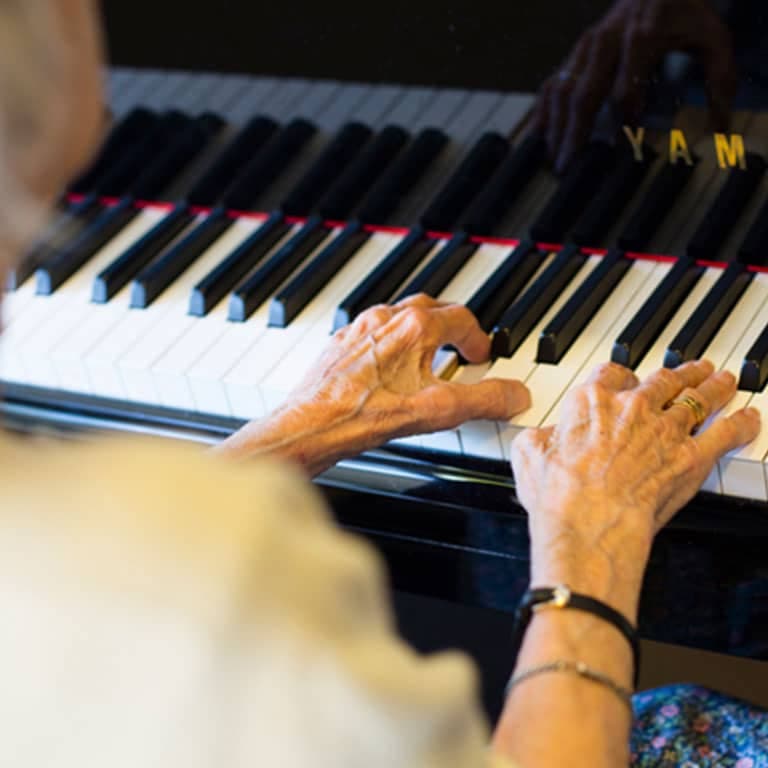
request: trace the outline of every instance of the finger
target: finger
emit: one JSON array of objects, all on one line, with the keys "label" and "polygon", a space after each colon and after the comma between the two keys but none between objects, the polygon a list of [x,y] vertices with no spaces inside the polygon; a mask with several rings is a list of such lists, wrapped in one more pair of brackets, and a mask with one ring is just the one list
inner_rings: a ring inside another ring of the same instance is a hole
[{"label": "finger", "polygon": [[686,23],[685,30],[690,40],[688,47],[700,60],[705,73],[705,81],[710,112],[714,130],[727,130],[729,121],[731,107],[738,85],[738,76],[731,35],[729,29],[711,8],[706,7],[701,10],[699,23],[691,25]]},{"label": "finger", "polygon": [[669,369],[663,368],[651,375],[637,387],[636,391],[646,397],[651,407],[659,410],[678,395],[686,387],[695,387],[712,374],[714,367],[710,361],[694,361],[684,364],[675,369]]},{"label": "finger", "polygon": [[650,83],[650,78],[662,55],[657,37],[658,31],[653,30],[651,26],[636,20],[627,26],[624,31],[617,73],[613,88],[612,99],[619,110],[624,120],[633,120],[639,117],[643,111],[647,89]]},{"label": "finger", "polygon": [[395,309],[401,309],[409,307],[438,308],[447,306],[451,303],[440,301],[424,293],[419,293],[410,295],[391,306]]},{"label": "finger", "polygon": [[592,39],[592,44],[586,52],[579,78],[571,94],[567,123],[562,136],[562,142],[556,165],[557,172],[563,172],[569,160],[588,140],[592,132],[596,116],[602,104],[609,93],[616,64],[617,41],[613,39],[615,33],[609,29],[597,32]]},{"label": "finger", "polygon": [[594,30],[588,30],[579,40],[565,64],[549,81],[546,134],[548,148],[558,171],[563,171],[571,156],[562,157],[563,140],[572,112],[572,100],[574,91],[582,79],[582,74],[588,60],[595,35]]},{"label": "finger", "polygon": [[437,335],[434,343],[439,347],[448,344],[453,345],[469,363],[477,363],[486,361],[490,354],[490,338],[482,329],[474,315],[465,306],[452,304],[432,311],[439,324],[436,328]]},{"label": "finger", "polygon": [[384,305],[376,305],[362,312],[353,322],[349,328],[348,334],[357,337],[366,336],[390,321],[395,313],[394,308]]},{"label": "finger", "polygon": [[547,123],[546,139],[550,154],[557,166],[561,152],[562,144],[562,138],[565,132],[570,112],[571,95],[575,87],[575,75],[563,71],[560,75],[564,78],[555,82],[549,92],[548,125]]},{"label": "finger", "polygon": [[616,363],[609,362],[600,365],[592,372],[587,380],[587,383],[594,384],[599,384],[609,389],[616,391],[623,391],[634,388],[638,383],[638,379],[632,370]]},{"label": "finger", "polygon": [[422,389],[410,398],[410,405],[417,420],[423,428],[431,431],[452,428],[468,420],[477,419],[506,420],[530,406],[530,392],[520,381],[499,379],[489,379],[475,384],[467,385],[444,383]]},{"label": "finger", "polygon": [[521,130],[524,135],[532,134],[533,135],[545,136],[548,123],[549,101],[549,89],[552,87],[551,80],[546,80],[541,87],[534,107],[528,114],[521,125]]},{"label": "finger", "polygon": [[676,400],[687,397],[691,398],[701,406],[701,412],[697,413],[695,408],[684,405],[677,405],[667,410],[668,417],[676,421],[684,432],[688,433],[695,427],[699,426],[709,415],[718,411],[732,398],[736,391],[736,379],[733,374],[728,371],[719,371],[708,378],[695,388],[687,388],[683,390]]},{"label": "finger", "polygon": [[761,425],[761,416],[759,411],[753,407],[739,410],[727,417],[716,419],[709,427],[694,438],[698,444],[702,457],[712,466],[725,454],[742,446],[756,438],[760,431]]},{"label": "finger", "polygon": [[702,424],[712,411],[710,403],[705,396],[697,389],[685,388],[666,409],[664,415],[665,420],[675,423],[682,434],[690,434]]}]

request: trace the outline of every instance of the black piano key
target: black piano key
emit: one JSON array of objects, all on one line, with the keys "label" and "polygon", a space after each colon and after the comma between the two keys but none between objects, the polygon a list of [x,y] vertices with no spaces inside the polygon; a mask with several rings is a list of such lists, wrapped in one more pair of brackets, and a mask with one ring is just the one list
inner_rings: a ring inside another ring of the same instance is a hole
[{"label": "black piano key", "polygon": [[93,162],[76,180],[69,185],[67,192],[75,195],[86,194],[98,186],[100,180],[120,158],[131,144],[155,129],[159,121],[159,115],[147,109],[139,107],[133,110],[111,130]]},{"label": "black piano key", "polygon": [[172,110],[161,117],[155,129],[151,131],[140,141],[131,146],[129,150],[122,154],[99,181],[94,190],[97,195],[110,197],[120,197],[127,193],[130,185],[169,149],[176,143],[181,142],[192,122],[190,117],[179,111]]},{"label": "black piano key", "polygon": [[419,263],[434,246],[436,242],[426,237],[422,227],[415,227],[408,234],[364,279],[336,308],[333,327],[336,330],[350,323],[364,310],[374,305],[388,301],[402,281],[417,267]]},{"label": "black piano key", "polygon": [[258,198],[283,170],[291,164],[316,132],[316,127],[307,120],[296,119],[284,128],[257,153],[253,156],[240,173],[231,189],[225,195],[223,203],[228,208],[239,210],[248,210],[253,206]]},{"label": "black piano key", "polygon": [[219,116],[211,113],[204,113],[189,124],[185,130],[180,132],[177,137],[170,141],[161,155],[148,165],[128,189],[128,193],[137,199],[146,200],[154,199],[206,148],[211,140],[221,131],[225,124]]},{"label": "black piano key", "polygon": [[17,290],[24,282],[32,276],[40,264],[34,257],[27,255],[15,264],[14,268],[7,273],[6,278],[5,290],[9,292]]},{"label": "black piano key", "polygon": [[247,238],[228,256],[196,285],[191,293],[189,315],[202,317],[212,310],[216,304],[238,284],[242,278],[252,270],[261,261],[277,242],[290,231],[290,225],[286,224],[281,211],[276,211],[256,230]]},{"label": "black piano key", "polygon": [[540,137],[531,135],[524,140],[502,164],[489,183],[480,193],[465,215],[462,229],[474,235],[491,235],[505,213],[521,195],[526,186],[533,178],[546,158],[546,142]]},{"label": "black piano key", "polygon": [[615,249],[607,254],[573,294],[553,319],[542,331],[538,344],[537,355],[537,362],[542,363],[557,364],[570,348],[575,340],[598,311],[608,296],[624,277],[631,265],[631,261],[627,259],[622,251]]},{"label": "black piano key", "polygon": [[449,140],[444,132],[434,128],[427,128],[418,135],[410,145],[395,161],[388,170],[373,187],[364,200],[358,212],[358,220],[370,224],[384,224],[400,204],[402,200],[424,175],[432,163],[438,156]]},{"label": "black piano key", "polygon": [[38,266],[35,272],[36,282],[36,294],[41,295],[49,295],[68,279],[106,243],[121,228],[133,218],[132,201],[125,201],[111,209],[99,209],[100,214],[78,231],[70,245],[53,249],[51,256]]},{"label": "black piano key", "polygon": [[679,258],[670,271],[622,332],[614,343],[611,356],[612,361],[633,369],[639,363],[695,285],[703,273],[704,268],[696,266],[695,262],[687,257]]},{"label": "black piano key", "polygon": [[504,160],[510,148],[508,140],[496,132],[487,132],[479,139],[421,217],[420,224],[425,230],[448,231],[452,229],[458,218],[487,182],[492,174]]},{"label": "black piano key", "polygon": [[694,259],[714,260],[748,202],[756,190],[766,170],[766,164],[762,157],[753,153],[747,153],[746,157],[747,169],[733,168],[711,207],[706,213],[687,247],[687,255]]},{"label": "black piano key", "polygon": [[764,266],[768,261],[768,200],[761,207],[738,250],[737,259],[743,263],[758,266]]},{"label": "black piano key", "polygon": [[177,242],[172,244],[159,258],[149,264],[135,277],[131,287],[130,307],[135,308],[146,308],[181,274],[195,261],[231,226],[232,222],[223,207],[219,207]]},{"label": "black piano key", "polygon": [[559,295],[571,281],[583,265],[587,257],[573,244],[569,244],[561,250],[551,263],[518,300],[513,303],[503,314],[493,332],[491,353],[493,358],[510,357],[530,333]]},{"label": "black piano key", "polygon": [[217,203],[239,173],[251,159],[268,141],[278,129],[278,123],[266,116],[255,116],[244,127],[228,144],[210,167],[205,170],[199,178],[194,181],[186,197],[187,202],[193,206],[209,207]]},{"label": "black piano key", "polygon": [[153,197],[164,189],[203,149],[224,124],[218,116],[209,113],[205,113],[187,125],[167,146],[165,151],[151,163],[131,186],[130,193],[113,209],[100,216],[79,236],[69,245],[60,250],[55,256],[51,265],[43,264],[38,273],[38,292],[55,290],[61,283],[75,272],[124,226],[135,217],[134,200]]},{"label": "black piano key", "polygon": [[[55,290],[68,273],[73,274],[137,216],[138,212],[132,198],[123,198],[115,205],[106,209],[69,245],[61,249],[57,254],[52,264],[41,265],[40,270],[48,275],[45,281],[48,293]],[[54,270],[60,275],[54,281],[53,276]],[[40,277],[38,272],[38,293],[40,293]]]},{"label": "black piano key", "polygon": [[327,283],[370,238],[370,233],[364,230],[362,222],[356,221],[351,223],[331,242],[303,269],[288,282],[270,302],[268,325],[274,327],[286,327],[307,305]]},{"label": "black piano key", "polygon": [[96,303],[106,303],[148,264],[183,230],[192,223],[194,217],[185,204],[179,204],[142,237],[132,245],[96,277],[92,289],[92,301]]},{"label": "black piano key", "polygon": [[531,237],[536,240],[553,243],[563,241],[567,232],[573,225],[584,208],[597,192],[614,160],[614,149],[604,142],[592,142],[583,149],[573,162],[551,197],[537,217],[530,230]]},{"label": "black piano key", "polygon": [[650,183],[640,204],[633,214],[619,238],[617,245],[627,251],[639,252],[644,251],[674,206],[674,204],[693,174],[695,167],[679,162],[675,164],[665,163]]},{"label": "black piano key", "polygon": [[325,219],[339,221],[347,218],[376,180],[395,159],[409,139],[409,134],[401,127],[394,125],[388,125],[371,140],[331,187],[319,203],[317,209],[319,214]]},{"label": "black piano key", "polygon": [[606,235],[629,203],[646,175],[656,156],[655,150],[648,146],[643,146],[643,161],[637,161],[632,153],[628,151],[621,154],[616,166],[603,186],[589,204],[574,228],[571,239],[579,245],[596,247],[602,244]]},{"label": "black piano key", "polygon": [[282,203],[281,208],[286,216],[306,216],[317,204],[330,185],[359,153],[372,135],[372,130],[359,122],[350,122],[345,125],[323,151]]},{"label": "black piano key", "polygon": [[671,342],[665,353],[664,366],[672,369],[685,362],[702,357],[705,350],[751,282],[754,274],[747,271],[745,265],[735,262],[729,265],[692,314]]},{"label": "black piano key", "polygon": [[96,196],[91,195],[75,203],[68,204],[65,211],[57,215],[44,234],[14,266],[7,276],[6,290],[16,290],[42,266],[55,257],[58,250],[80,235],[100,214],[102,209]]},{"label": "black piano key", "polygon": [[445,287],[478,248],[477,244],[470,241],[467,233],[459,233],[454,236],[443,247],[429,262],[408,284],[401,289],[392,301],[397,302],[413,294],[424,293],[435,298]]},{"label": "black piano key", "polygon": [[748,351],[742,363],[739,380],[738,389],[744,391],[761,392],[765,387],[768,377],[768,327],[766,327]]},{"label": "black piano key", "polygon": [[532,241],[528,240],[520,243],[482,285],[470,299],[467,306],[477,318],[480,325],[486,333],[490,333],[501,317],[505,309],[511,305],[516,299],[541,265],[543,258]]},{"label": "black piano key", "polygon": [[230,298],[228,318],[234,322],[243,322],[275,292],[280,285],[322,241],[329,233],[324,227],[322,216],[312,216],[297,233],[240,285],[235,290]]}]

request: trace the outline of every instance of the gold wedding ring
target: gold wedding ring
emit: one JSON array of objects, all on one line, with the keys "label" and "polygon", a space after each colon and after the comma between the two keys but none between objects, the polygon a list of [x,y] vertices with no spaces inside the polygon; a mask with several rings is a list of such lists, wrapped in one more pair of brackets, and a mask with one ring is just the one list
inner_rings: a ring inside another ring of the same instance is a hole
[{"label": "gold wedding ring", "polygon": [[687,394],[673,400],[667,405],[667,409],[677,406],[682,406],[690,409],[694,416],[695,420],[692,430],[696,430],[703,424],[706,419],[707,415],[705,408],[696,398],[689,394]]}]

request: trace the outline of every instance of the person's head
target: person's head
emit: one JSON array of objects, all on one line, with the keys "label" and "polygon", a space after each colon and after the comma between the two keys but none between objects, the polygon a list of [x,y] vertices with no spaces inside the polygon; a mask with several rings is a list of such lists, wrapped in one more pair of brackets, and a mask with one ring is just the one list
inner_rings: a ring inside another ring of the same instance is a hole
[{"label": "person's head", "polygon": [[102,53],[94,0],[0,0],[0,275],[18,256],[20,249],[36,234],[52,202],[68,180],[84,165],[94,150],[102,127],[103,108],[101,96]]}]

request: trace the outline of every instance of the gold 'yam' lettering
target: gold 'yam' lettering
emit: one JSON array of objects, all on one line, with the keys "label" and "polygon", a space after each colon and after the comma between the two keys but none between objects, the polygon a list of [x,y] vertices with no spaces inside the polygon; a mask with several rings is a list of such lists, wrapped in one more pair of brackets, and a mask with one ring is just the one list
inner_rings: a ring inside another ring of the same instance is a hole
[{"label": "gold 'yam' lettering", "polygon": [[673,129],[670,133],[670,164],[676,164],[681,157],[687,165],[692,166],[693,162],[683,131],[679,129]]},{"label": "gold 'yam' lettering", "polygon": [[631,127],[625,125],[623,128],[625,134],[630,143],[635,161],[639,162],[643,162],[643,143],[645,136],[645,127],[638,127],[634,133]]},{"label": "gold 'yam' lettering", "polygon": [[728,137],[723,133],[714,133],[714,139],[715,149],[717,156],[719,167],[723,169],[732,168],[737,166],[744,171],[747,167],[745,150],[743,137],[738,134],[732,134]]}]

